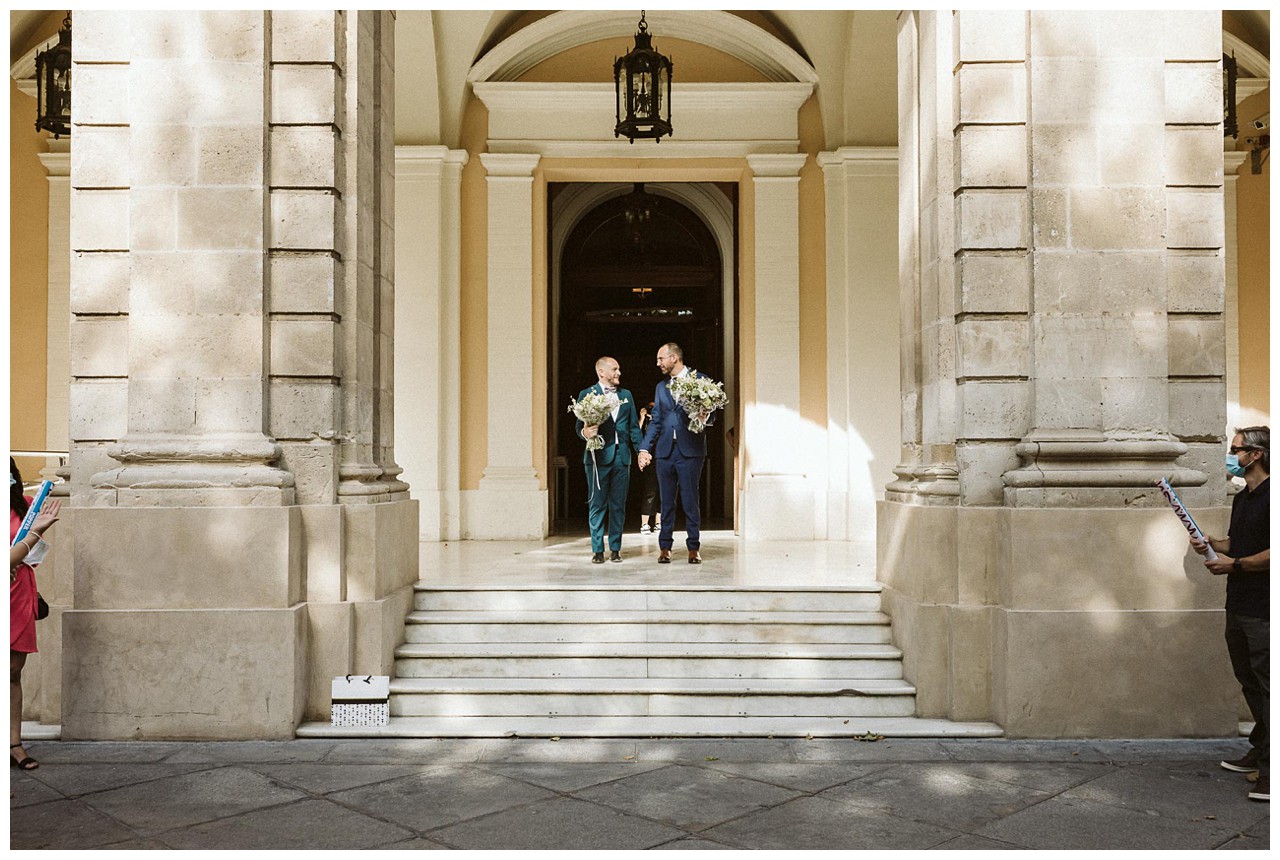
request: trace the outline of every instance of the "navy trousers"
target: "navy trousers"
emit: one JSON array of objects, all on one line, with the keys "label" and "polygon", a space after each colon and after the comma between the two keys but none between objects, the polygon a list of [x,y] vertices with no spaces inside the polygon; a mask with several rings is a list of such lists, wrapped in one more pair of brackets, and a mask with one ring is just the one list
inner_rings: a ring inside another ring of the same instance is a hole
[{"label": "navy trousers", "polygon": [[585,466],[589,494],[588,503],[588,515],[593,553],[604,552],[604,535],[607,523],[610,551],[621,551],[626,501],[629,483],[630,466],[621,462],[621,457],[615,457],[612,463],[595,467],[589,462]]},{"label": "navy trousers", "polygon": [[700,549],[700,504],[699,483],[705,457],[685,458],[674,445],[670,456],[654,460],[660,488],[662,519],[659,535],[659,548],[668,550],[672,548],[676,506],[678,496],[685,514],[686,528],[686,549],[691,550]]}]

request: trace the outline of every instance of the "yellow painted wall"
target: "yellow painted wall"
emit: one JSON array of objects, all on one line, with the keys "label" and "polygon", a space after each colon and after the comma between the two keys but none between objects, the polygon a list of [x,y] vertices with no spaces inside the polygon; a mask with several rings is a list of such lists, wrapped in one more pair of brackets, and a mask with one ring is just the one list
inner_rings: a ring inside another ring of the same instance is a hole
[{"label": "yellow painted wall", "polygon": [[[546,348],[547,331],[546,188],[548,182],[613,182],[620,181],[679,182],[736,182],[739,188],[738,427],[745,404],[754,400],[754,204],[750,169],[743,158],[673,159],[583,159],[543,158],[534,174],[534,392],[530,408],[534,417],[534,465],[543,488],[547,487]],[[477,489],[487,461],[487,206],[486,176],[478,155],[486,150],[487,112],[480,100],[471,98],[464,117],[462,145],[471,155],[462,178],[462,381],[464,393],[462,416],[461,489]],[[822,173],[813,157],[823,146],[823,129],[816,94],[799,111],[800,150],[811,156],[801,174],[799,194],[801,219],[800,324],[806,348],[801,357],[801,416],[823,427],[826,423],[825,210]],[[767,80],[760,72],[725,53],[691,42],[662,36],[654,45],[673,58],[676,82],[761,82]],[[525,82],[611,82],[613,59],[630,46],[626,41],[606,40],[572,48],[533,67],[519,79]]]},{"label": "yellow painted wall", "polygon": [[[35,131],[36,100],[23,94],[10,78],[11,150],[10,183],[10,450],[46,450],[46,399],[48,271],[48,180],[38,155],[46,150],[44,140],[49,135]],[[19,57],[57,32],[66,12],[53,12],[27,43],[14,53]],[[45,460],[28,459],[18,462],[25,479],[36,477]]]},{"label": "yellow painted wall", "polygon": [[[1257,176],[1252,174],[1248,160],[1241,169],[1237,183],[1238,291],[1240,404],[1248,421],[1269,420],[1270,406],[1270,344],[1269,321],[1270,276],[1269,261],[1270,237],[1269,217],[1270,195],[1270,158]],[[1241,123],[1269,111],[1269,89],[1246,101],[1241,107]],[[1241,137],[1256,134],[1252,128],[1242,129]]]}]

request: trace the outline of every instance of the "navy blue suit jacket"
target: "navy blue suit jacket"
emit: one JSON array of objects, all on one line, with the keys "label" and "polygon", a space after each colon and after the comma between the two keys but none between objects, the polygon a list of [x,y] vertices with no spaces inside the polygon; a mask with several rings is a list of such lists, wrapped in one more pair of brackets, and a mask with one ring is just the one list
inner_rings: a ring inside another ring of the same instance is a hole
[{"label": "navy blue suit jacket", "polygon": [[[687,458],[706,457],[707,445],[705,433],[693,433],[688,429],[689,415],[677,404],[668,390],[668,380],[664,379],[656,386],[652,418],[641,449],[647,451],[656,458],[670,457],[673,451],[678,449],[681,454]],[[715,416],[714,411],[706,424],[712,424]],[[689,371],[698,377],[705,378],[703,374]]]},{"label": "navy blue suit jacket", "polygon": [[[625,401],[620,406],[616,422],[611,416],[599,425],[599,434],[605,441],[604,447],[593,452],[584,450],[583,460],[585,465],[592,462],[592,456],[594,452],[596,464],[601,466],[613,463],[616,455],[622,464],[629,466],[632,461],[632,449],[639,449],[641,442],[638,417],[634,398],[628,390],[619,388],[617,394],[620,400]],[[578,393],[577,397],[579,401],[589,394],[603,394],[602,386],[598,383]],[[584,422],[580,419],[575,419],[576,431],[580,438],[586,438],[583,434]],[[614,441],[616,433],[617,445]]]}]

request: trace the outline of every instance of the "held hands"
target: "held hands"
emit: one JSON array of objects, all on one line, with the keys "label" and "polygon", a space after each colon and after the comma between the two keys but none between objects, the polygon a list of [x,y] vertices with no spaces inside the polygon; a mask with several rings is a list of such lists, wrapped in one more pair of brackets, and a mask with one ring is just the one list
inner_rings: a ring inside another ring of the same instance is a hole
[{"label": "held hands", "polygon": [[643,471],[651,462],[652,458],[649,452],[643,450],[638,452],[637,459],[639,468]]}]

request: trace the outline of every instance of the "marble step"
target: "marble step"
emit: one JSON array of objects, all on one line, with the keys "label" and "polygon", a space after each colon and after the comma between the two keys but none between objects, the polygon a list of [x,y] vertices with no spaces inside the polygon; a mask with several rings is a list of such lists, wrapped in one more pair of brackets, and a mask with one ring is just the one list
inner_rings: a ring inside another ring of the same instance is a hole
[{"label": "marble step", "polygon": [[771,679],[747,681],[736,679],[614,679],[610,678],[454,679],[396,679],[391,682],[391,712],[393,716],[729,716],[913,716],[915,687],[902,680],[862,679],[855,681],[815,681],[807,679]]},{"label": "marble step", "polygon": [[426,611],[665,611],[834,612],[877,612],[881,607],[879,584],[838,589],[740,588],[618,586],[606,588],[596,586],[580,588],[453,588],[419,585],[415,587],[415,609]]},{"label": "marble step", "polygon": [[1003,731],[997,724],[984,722],[960,722],[912,717],[822,717],[818,716],[746,717],[595,716],[591,717],[392,717],[388,726],[335,728],[328,722],[304,722],[295,733],[301,738],[542,738],[563,737],[612,738],[745,737],[798,738],[848,738],[870,734],[893,738],[982,738],[1003,737]]},{"label": "marble step", "polygon": [[890,643],[889,617],[879,612],[831,613],[799,612],[624,612],[528,611],[504,613],[415,611],[408,614],[405,635],[408,643],[515,642],[672,642],[816,643]]},{"label": "marble step", "polygon": [[490,677],[707,678],[897,679],[902,677],[901,650],[885,644],[793,645],[720,643],[513,643],[502,647],[481,643],[403,645],[396,650],[396,678]]}]

